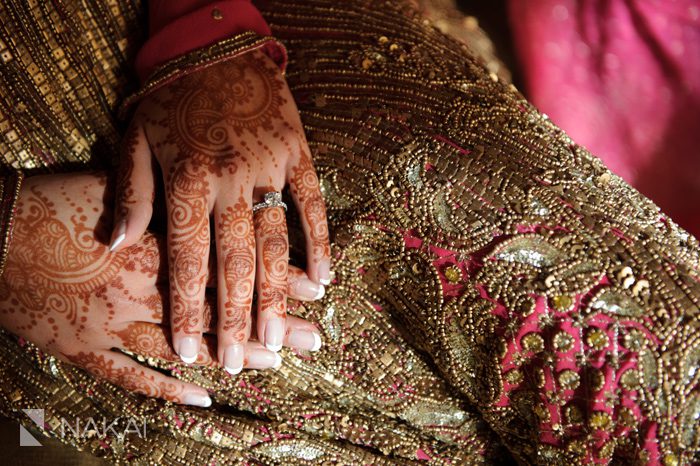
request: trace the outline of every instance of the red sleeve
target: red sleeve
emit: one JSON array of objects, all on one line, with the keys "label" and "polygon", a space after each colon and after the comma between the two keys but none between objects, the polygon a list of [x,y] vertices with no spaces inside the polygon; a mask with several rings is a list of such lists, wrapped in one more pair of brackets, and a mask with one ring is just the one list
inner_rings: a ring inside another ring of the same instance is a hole
[{"label": "red sleeve", "polygon": [[149,38],[138,53],[135,63],[136,71],[142,83],[160,65],[189,52],[215,43],[229,37],[248,31],[252,31],[264,36],[270,35],[270,29],[260,13],[252,4],[250,0],[150,0],[149,5]]}]

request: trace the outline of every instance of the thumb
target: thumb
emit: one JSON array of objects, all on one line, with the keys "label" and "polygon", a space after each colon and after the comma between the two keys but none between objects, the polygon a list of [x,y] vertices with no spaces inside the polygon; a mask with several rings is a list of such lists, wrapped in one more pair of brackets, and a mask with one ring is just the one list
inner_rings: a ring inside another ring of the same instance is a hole
[{"label": "thumb", "polygon": [[150,149],[142,126],[132,121],[123,143],[117,185],[114,228],[111,239],[110,250],[117,251],[135,244],[142,236],[146,230],[151,218],[153,210],[154,188],[154,176]]}]

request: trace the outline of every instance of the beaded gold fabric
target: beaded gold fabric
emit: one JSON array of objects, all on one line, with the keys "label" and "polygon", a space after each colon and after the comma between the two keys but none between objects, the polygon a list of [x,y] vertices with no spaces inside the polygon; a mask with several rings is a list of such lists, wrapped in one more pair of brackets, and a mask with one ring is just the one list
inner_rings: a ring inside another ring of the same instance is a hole
[{"label": "beaded gold fabric", "polygon": [[[210,409],[183,407],[132,395],[2,335],[0,404],[4,413],[24,421],[20,408],[44,407],[50,436],[62,416],[134,416],[148,422],[148,437],[66,438],[65,442],[113,461],[158,464],[495,464],[514,458],[522,464],[693,464],[700,461],[699,324],[698,243],[530,106],[513,87],[500,81],[462,44],[438,32],[406,3],[373,1],[270,1],[264,14],[289,52],[288,80],[300,109],[330,214],[335,278],[322,301],[293,306],[292,312],[321,324],[325,346],[316,354],[284,351],[280,370],[248,371],[232,379],[223,370],[177,366],[174,374],[210,388],[216,404]],[[125,82],[124,54],[138,23],[136,7],[126,0],[103,3],[74,0],[40,3],[7,1],[0,9],[3,30],[0,43],[21,65],[1,68],[3,121],[31,117],[35,125],[1,148],[9,165],[29,168],[67,161],[83,162],[98,139],[118,135],[112,115]],[[64,105],[75,91],[86,110],[67,112],[63,120],[41,113],[42,105],[31,98],[42,86],[30,81],[54,66],[49,60],[32,69],[26,49],[51,54],[50,35],[70,25],[59,9],[79,10],[83,36],[60,36],[83,54],[97,50],[107,81],[95,81],[76,55],[65,71],[74,80],[46,95]],[[9,37],[7,18],[38,23],[43,34]],[[57,154],[49,163],[34,153],[24,160],[21,150],[34,147]],[[82,38],[101,35],[109,42],[126,46],[100,48]],[[11,81],[31,88],[31,93],[9,92],[3,83]],[[169,371],[173,365],[145,359],[146,363]],[[291,234],[300,234],[292,213],[289,218]]]}]

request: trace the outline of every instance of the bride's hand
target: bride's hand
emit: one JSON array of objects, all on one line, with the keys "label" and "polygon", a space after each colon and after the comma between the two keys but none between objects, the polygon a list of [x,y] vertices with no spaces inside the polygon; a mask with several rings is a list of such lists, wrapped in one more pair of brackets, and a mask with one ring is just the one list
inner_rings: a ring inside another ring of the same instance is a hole
[{"label": "bride's hand", "polygon": [[203,328],[205,284],[210,243],[210,213],[214,219],[218,285],[218,359],[229,368],[231,355],[238,354],[251,333],[253,290],[258,290],[257,334],[268,349],[278,351],[282,346],[285,326],[289,245],[285,216],[282,207],[269,207],[252,214],[253,204],[262,200],[265,193],[281,191],[288,182],[300,214],[306,237],[308,279],[304,286],[310,299],[321,297],[330,279],[330,257],[325,208],[296,105],[278,67],[262,52],[254,51],[182,77],[147,96],[137,109],[125,141],[112,243],[112,249],[118,251],[137,243],[151,219],[154,188],[153,160],[157,161],[164,179],[168,224],[167,244],[170,279],[171,322],[174,348],[185,362],[191,362],[198,352]]},{"label": "bride's hand", "polygon": [[[148,232],[132,246],[117,253],[110,253],[106,245],[108,234],[105,227],[111,214],[104,209],[105,177],[94,174],[69,174],[29,178],[25,180],[19,199],[13,234],[4,273],[0,279],[0,326],[34,343],[45,352],[73,363],[128,390],[181,403],[207,407],[211,402],[205,390],[143,366],[119,350],[126,350],[145,356],[180,362],[169,343],[169,331],[164,322],[163,296],[167,296],[167,279],[162,240]],[[299,349],[314,350],[321,346],[318,329],[306,321],[290,316],[287,320],[285,344]],[[263,369],[281,364],[280,355],[264,348],[259,342],[249,341],[238,356],[240,367]],[[206,335],[196,359],[198,364],[217,365],[214,337]],[[213,321],[207,303],[203,320],[204,332],[212,332]],[[290,285],[291,294],[298,297],[298,279]],[[295,269],[293,277],[304,280],[304,273]]]}]

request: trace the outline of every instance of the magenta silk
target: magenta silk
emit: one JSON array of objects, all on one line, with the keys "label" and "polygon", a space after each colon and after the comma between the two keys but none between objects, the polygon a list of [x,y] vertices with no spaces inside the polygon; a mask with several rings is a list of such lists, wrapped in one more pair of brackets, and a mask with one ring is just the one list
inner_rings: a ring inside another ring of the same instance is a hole
[{"label": "magenta silk", "polygon": [[700,233],[700,0],[510,0],[510,16],[518,53],[523,69],[528,98],[578,143],[585,146],[604,161],[609,168],[658,204],[671,218],[697,237]]}]

